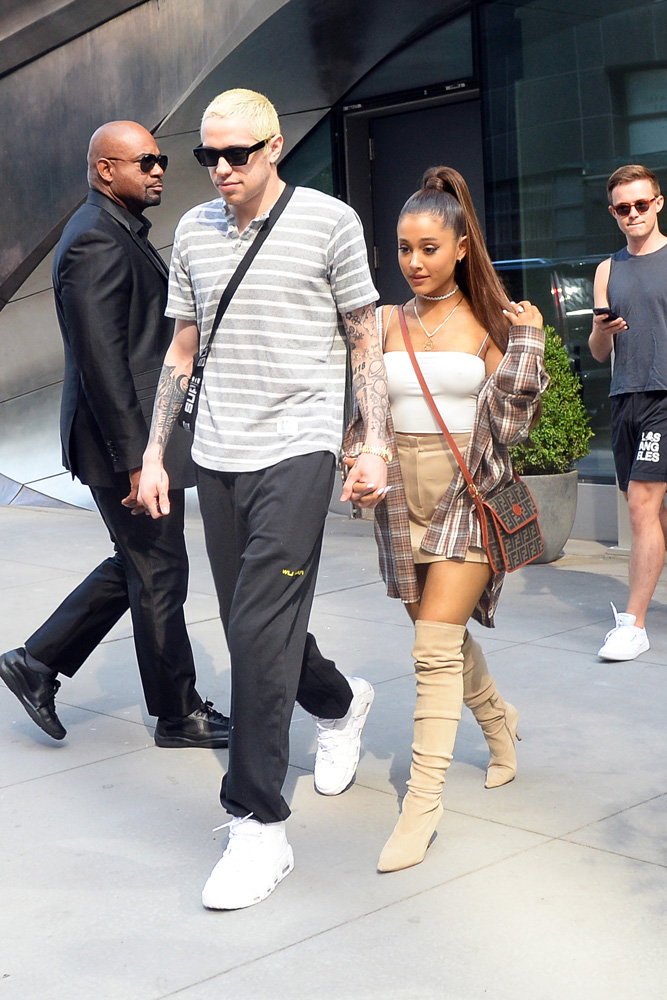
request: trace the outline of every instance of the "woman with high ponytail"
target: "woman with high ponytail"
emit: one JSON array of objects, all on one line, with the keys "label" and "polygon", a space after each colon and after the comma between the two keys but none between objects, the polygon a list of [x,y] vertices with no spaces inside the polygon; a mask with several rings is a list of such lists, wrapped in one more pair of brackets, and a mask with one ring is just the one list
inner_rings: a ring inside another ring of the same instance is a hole
[{"label": "woman with high ponytail", "polygon": [[[427,384],[483,498],[504,489],[514,478],[509,449],[527,437],[548,381],[543,365],[544,337],[541,314],[530,302],[510,303],[493,268],[466,183],[458,171],[442,165],[425,171],[420,189],[409,198],[400,213],[397,227],[399,264],[414,296],[403,306],[384,306],[377,310],[378,331],[384,345],[391,412],[389,421],[388,490],[381,494],[369,484],[356,483],[352,499],[361,507],[374,507],[381,569],[390,596],[402,599],[416,627],[414,648],[417,694],[411,774],[398,823],[380,855],[378,870],[386,873],[421,863],[443,812],[442,787],[451,761],[463,702],[472,710],[491,750],[485,785],[494,789],[512,780],[516,773],[517,710],[500,697],[479,645],[466,630],[470,617],[491,628],[504,574],[491,572],[475,508],[458,465],[422,393],[405,346],[404,333],[410,340]],[[359,420],[352,421],[344,442],[344,464],[350,468],[363,440]]]},{"label": "woman with high ponytail", "polygon": [[421,188],[407,200],[399,216],[399,223],[406,217],[426,214],[442,220],[442,229],[452,229],[458,238],[465,237],[465,252],[457,263],[455,279],[474,316],[484,331],[490,333],[491,337],[502,353],[507,349],[509,322],[504,310],[508,303],[507,296],[491,262],[467,185],[462,176],[453,168],[443,166],[429,168],[424,175]]}]

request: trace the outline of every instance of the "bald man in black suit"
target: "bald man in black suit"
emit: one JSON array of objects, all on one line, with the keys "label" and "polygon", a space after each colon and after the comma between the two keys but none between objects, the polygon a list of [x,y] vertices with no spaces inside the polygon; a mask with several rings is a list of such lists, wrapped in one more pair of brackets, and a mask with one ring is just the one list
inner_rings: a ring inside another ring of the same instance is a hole
[{"label": "bald man in black suit", "polygon": [[53,273],[56,308],[64,343],[65,371],[61,411],[62,464],[89,487],[114,543],[115,553],[91,572],[23,646],[0,656],[0,675],[38,726],[57,740],[67,735],[56,713],[54,697],[60,685],[58,674],[71,677],[127,609],[131,611],[136,651],[148,712],[158,718],[154,742],[164,747],[225,747],[228,739],[228,719],[202,700],[195,688],[195,668],[183,612],[188,580],[188,563],[184,539],[184,487],[194,485],[189,436],[179,428],[166,450],[171,484],[171,517],[156,520],[146,517],[136,498],[141,465],[158,378],[173,332],[173,322],[165,317],[168,269],[148,240],[150,225],[142,211],[160,203],[167,157],[161,154],[151,133],[135,122],[113,122],[102,126],[92,135],[88,155],[89,198],[66,225],[55,256]]}]

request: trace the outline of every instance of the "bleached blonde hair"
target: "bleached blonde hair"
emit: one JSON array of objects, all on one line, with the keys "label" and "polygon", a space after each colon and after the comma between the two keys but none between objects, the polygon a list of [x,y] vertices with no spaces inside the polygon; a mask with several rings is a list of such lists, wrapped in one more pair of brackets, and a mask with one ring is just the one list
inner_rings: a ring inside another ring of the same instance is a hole
[{"label": "bleached blonde hair", "polygon": [[276,110],[272,103],[264,95],[251,90],[238,88],[225,91],[217,96],[209,103],[202,116],[202,127],[205,120],[210,117],[229,118],[239,117],[247,123],[249,131],[259,140],[268,139],[280,133],[280,124]]}]

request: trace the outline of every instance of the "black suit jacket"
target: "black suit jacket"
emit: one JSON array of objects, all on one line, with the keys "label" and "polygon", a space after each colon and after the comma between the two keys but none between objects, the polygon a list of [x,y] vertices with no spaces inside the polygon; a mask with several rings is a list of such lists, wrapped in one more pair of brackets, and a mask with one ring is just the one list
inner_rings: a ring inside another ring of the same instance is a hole
[{"label": "black suit jacket", "polygon": [[[61,413],[61,437],[64,466],[85,484],[100,487],[120,485],[129,470],[140,466],[147,440],[155,392],[165,354],[173,336],[173,321],[165,317],[168,269],[155,250],[137,234],[147,228],[147,219],[138,219],[98,191],[91,191],[85,204],[69,219],[59,243],[52,269],[56,307],[65,349],[65,369]],[[177,426],[166,450],[165,463],[173,489],[194,485],[190,435]]]}]

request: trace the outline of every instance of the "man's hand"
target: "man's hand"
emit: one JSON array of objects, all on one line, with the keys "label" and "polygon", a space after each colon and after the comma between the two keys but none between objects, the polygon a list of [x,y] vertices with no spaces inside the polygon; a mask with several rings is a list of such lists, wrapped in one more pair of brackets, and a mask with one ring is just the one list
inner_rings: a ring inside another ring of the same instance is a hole
[{"label": "man's hand", "polygon": [[340,500],[344,502],[350,500],[357,506],[362,508],[373,509],[384,497],[390,487],[386,487],[387,475],[387,467],[384,459],[374,455],[363,453],[356,460],[350,457],[344,458],[344,465],[349,469],[343,488]]},{"label": "man's hand", "polygon": [[138,502],[146,513],[155,519],[170,514],[169,489],[169,478],[160,459],[149,459],[145,456],[140,479],[138,493]]},{"label": "man's hand", "polygon": [[[366,445],[377,448],[386,447],[386,420],[388,405],[386,375],[375,319],[375,311],[372,304],[343,314],[343,321],[350,346],[350,359],[352,371],[352,385],[365,427]],[[363,453],[348,466],[349,472],[342,491],[341,501],[351,500],[360,507],[374,508],[384,495],[387,478],[387,469],[383,458],[376,455]]]},{"label": "man's hand", "polygon": [[193,359],[199,343],[199,333],[196,323],[178,319],[175,324],[174,337],[165,357],[156,392],[148,445],[144,454],[137,500],[142,509],[155,519],[170,513],[169,491],[169,478],[163,466],[163,457],[170,435],[176,423],[186,392],[193,364]]},{"label": "man's hand", "polygon": [[628,329],[628,325],[624,319],[619,316],[615,319],[606,319],[604,315],[593,315],[593,331],[597,335],[595,336],[612,338],[615,334]]},{"label": "man's hand", "polygon": [[614,336],[628,329],[627,323],[622,317],[612,320],[605,320],[604,316],[594,316],[592,329],[589,339],[589,348],[594,359],[599,362],[605,362],[611,354],[614,344]]},{"label": "man's hand", "polygon": [[[610,357],[614,344],[613,336],[628,329],[628,325],[622,317],[612,320],[606,320],[604,316],[597,316],[593,315],[593,323],[591,333],[588,340],[589,348],[594,359],[599,362],[604,362]],[[608,308],[607,288],[611,271],[611,258],[607,258],[598,265],[595,275],[593,292],[595,305],[600,308]]]},{"label": "man's hand", "polygon": [[130,492],[121,502],[123,506],[131,509],[132,515],[147,514],[149,513],[145,506],[138,501],[138,494],[141,471],[141,466],[129,471]]}]

